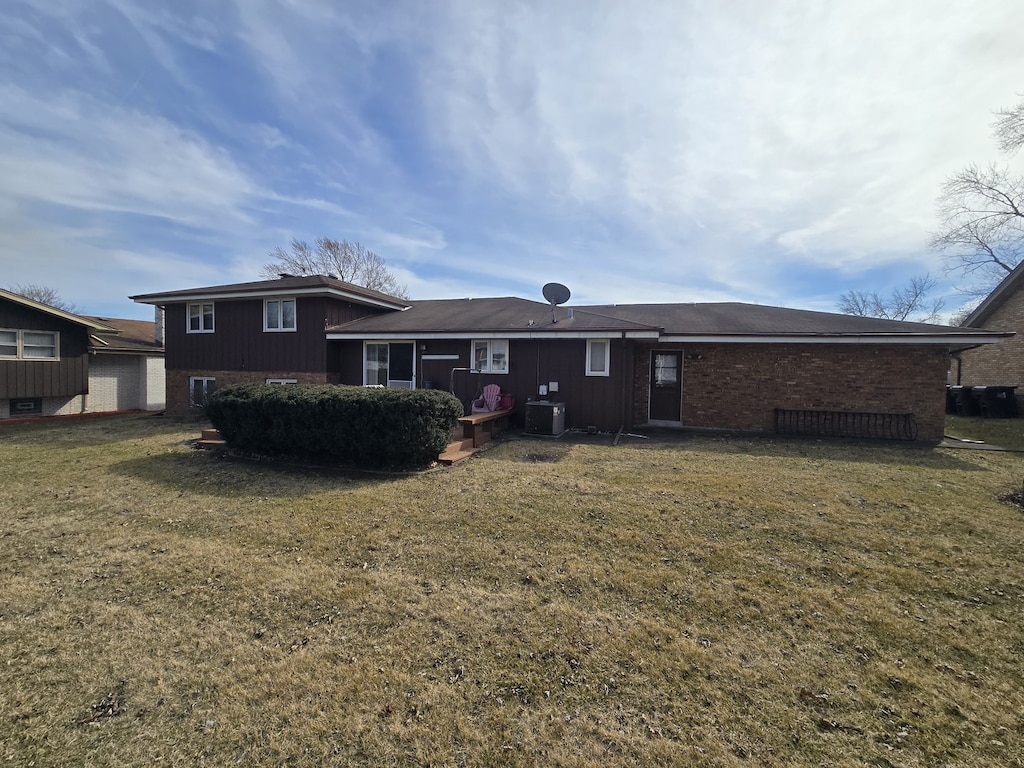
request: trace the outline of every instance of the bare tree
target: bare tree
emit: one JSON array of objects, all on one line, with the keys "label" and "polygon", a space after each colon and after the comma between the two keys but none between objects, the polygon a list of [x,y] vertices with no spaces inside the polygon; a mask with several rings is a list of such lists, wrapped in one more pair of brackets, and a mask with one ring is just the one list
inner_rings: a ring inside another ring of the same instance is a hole
[{"label": "bare tree", "polygon": [[282,274],[333,276],[341,280],[404,299],[408,298],[407,287],[399,283],[380,255],[366,249],[358,243],[321,237],[316,239],[313,247],[304,241],[293,238],[289,250],[277,246],[268,255],[271,260],[262,267],[261,276],[272,279]]},{"label": "bare tree", "polygon": [[946,180],[939,201],[940,230],[933,238],[931,245],[946,254],[947,271],[973,276],[975,284],[962,289],[969,295],[985,295],[1024,258],[1024,178],[1011,174],[1009,170],[992,165],[987,168],[970,166]]},{"label": "bare tree", "polygon": [[865,317],[874,317],[895,320],[912,320],[920,322],[939,322],[944,303],[942,299],[929,300],[928,295],[936,286],[936,281],[929,276],[911,278],[907,286],[893,289],[890,295],[883,296],[876,292],[849,291],[841,295],[837,306],[842,313]]},{"label": "bare tree", "polygon": [[29,299],[55,308],[64,311],[74,313],[78,311],[74,304],[63,299],[55,288],[36,284],[17,284],[8,286],[8,290]]},{"label": "bare tree", "polygon": [[[960,287],[963,293],[975,297],[984,296],[1024,259],[1024,178],[1005,166],[992,165],[985,168],[972,165],[947,178],[937,202],[939,227],[932,239],[932,246],[945,254],[946,273],[957,273],[970,280],[970,284]],[[995,137],[1001,150],[1013,155],[1024,143],[1024,100],[1014,108],[998,111],[994,127]]]},{"label": "bare tree", "polygon": [[997,117],[993,125],[995,138],[1001,151],[1011,154],[1016,153],[1024,144],[1024,99],[1017,105],[1008,109],[1001,109],[996,112]]}]

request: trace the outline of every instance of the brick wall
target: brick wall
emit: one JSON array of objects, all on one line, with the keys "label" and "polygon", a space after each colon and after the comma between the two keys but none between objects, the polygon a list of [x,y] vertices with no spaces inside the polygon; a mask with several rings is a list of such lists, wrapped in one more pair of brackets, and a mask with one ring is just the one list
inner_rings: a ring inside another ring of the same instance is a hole
[{"label": "brick wall", "polygon": [[185,414],[190,412],[189,401],[189,379],[194,376],[212,378],[216,379],[216,388],[244,383],[263,383],[267,379],[293,379],[302,384],[327,384],[327,374],[323,372],[315,372],[269,371],[265,372],[253,371],[170,371],[166,372],[166,412],[173,414]]},{"label": "brick wall", "polygon": [[[686,346],[683,365],[682,422],[684,426],[772,432],[775,408],[914,414],[921,440],[940,440],[944,431],[945,387],[949,351],[944,347],[863,345],[709,344]],[[646,423],[651,346],[638,347],[634,387],[634,422]]]},{"label": "brick wall", "polygon": [[[995,331],[1015,331],[1017,335],[998,344],[987,345],[961,353],[960,384],[967,386],[989,385],[1021,387],[1016,393],[1019,413],[1024,413],[1024,345],[1024,289],[1018,288],[1000,304],[984,323],[984,329]],[[955,365],[952,373],[956,377]]]}]

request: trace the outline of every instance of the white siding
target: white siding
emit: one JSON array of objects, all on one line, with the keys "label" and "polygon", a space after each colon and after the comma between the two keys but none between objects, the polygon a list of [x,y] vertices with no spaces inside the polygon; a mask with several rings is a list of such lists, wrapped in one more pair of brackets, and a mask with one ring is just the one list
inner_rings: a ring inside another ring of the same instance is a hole
[{"label": "white siding", "polygon": [[153,411],[164,410],[166,402],[166,388],[164,357],[158,356],[145,358],[146,374],[146,398],[144,408]]},{"label": "white siding", "polygon": [[90,413],[131,410],[161,410],[164,406],[164,371],[163,358],[134,355],[100,354],[90,357],[89,376],[89,392],[85,411]]}]

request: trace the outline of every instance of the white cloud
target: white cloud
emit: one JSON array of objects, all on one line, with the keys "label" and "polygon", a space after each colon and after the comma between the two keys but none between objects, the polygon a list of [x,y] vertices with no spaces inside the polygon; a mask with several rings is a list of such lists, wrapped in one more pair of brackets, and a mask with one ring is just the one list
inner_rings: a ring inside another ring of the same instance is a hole
[{"label": "white cloud", "polygon": [[[1012,96],[1024,66],[1024,49],[1016,44],[1013,4],[995,4],[980,13],[975,3],[947,3],[939,14],[931,3],[752,3],[707,5],[595,3],[583,18],[573,6],[545,4],[502,6],[459,3],[446,20],[448,34],[436,47],[437,59],[423,77],[438,128],[436,134],[482,184],[490,181],[555,205],[594,205],[672,240],[699,222],[704,226],[731,230],[748,242],[777,242],[799,259],[842,258],[852,264],[870,265],[884,254],[921,250],[925,245],[919,222],[930,219],[938,183],[961,162],[993,152],[987,133],[990,110]],[[983,48],[983,41],[997,41],[998,56]],[[985,57],[983,77],[976,72],[977,56]]]}]

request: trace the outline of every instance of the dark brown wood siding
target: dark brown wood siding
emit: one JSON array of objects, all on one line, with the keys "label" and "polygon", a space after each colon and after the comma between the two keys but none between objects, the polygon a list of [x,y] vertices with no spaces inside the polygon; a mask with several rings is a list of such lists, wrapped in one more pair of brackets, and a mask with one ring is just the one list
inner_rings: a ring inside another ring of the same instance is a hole
[{"label": "dark brown wood siding", "polygon": [[30,308],[7,302],[0,302],[0,328],[15,330],[54,331],[59,333],[59,361],[47,361],[0,360],[0,398],[68,397],[88,393],[88,334],[84,327]]},{"label": "dark brown wood siding", "polygon": [[[629,410],[623,387],[632,382],[632,352],[626,341],[611,339],[609,377],[586,376],[586,340],[511,340],[509,351],[509,374],[483,374],[460,370],[470,367],[472,339],[417,341],[417,385],[452,391],[467,407],[487,384],[497,384],[516,398],[516,412],[521,416],[527,399],[540,399],[539,386],[557,382],[559,391],[543,397],[551,401],[566,403],[566,426],[584,428],[592,426],[604,431],[614,431],[625,425],[622,418]],[[331,353],[338,375],[337,383],[357,385],[363,384],[362,341],[337,341]],[[457,355],[456,359],[424,360],[423,355]]]},{"label": "dark brown wood siding", "polygon": [[368,315],[388,311],[323,297],[299,297],[296,302],[296,332],[264,332],[264,300],[260,298],[215,301],[214,333],[187,333],[187,303],[171,304],[166,307],[166,369],[195,371],[212,370],[322,372],[329,370],[325,326],[341,324]]}]

